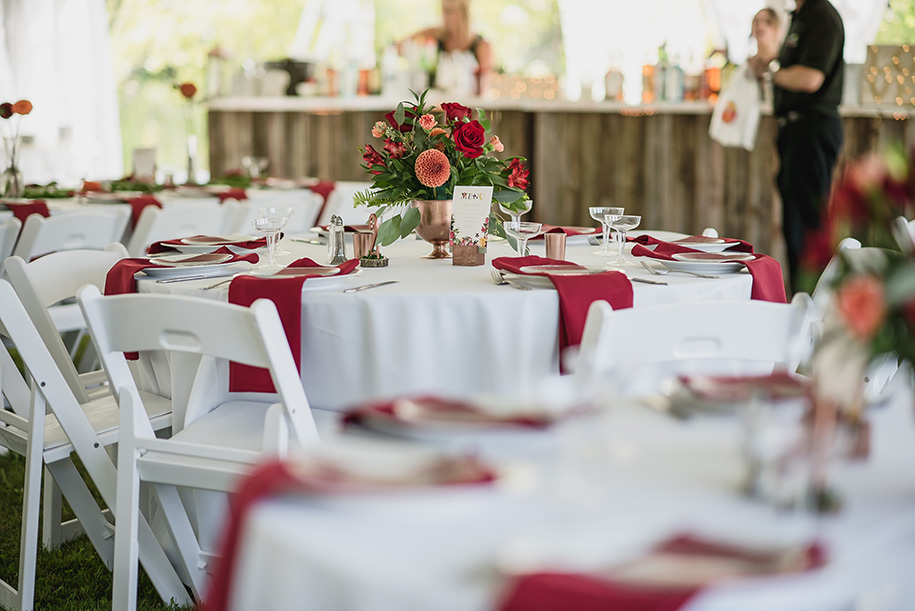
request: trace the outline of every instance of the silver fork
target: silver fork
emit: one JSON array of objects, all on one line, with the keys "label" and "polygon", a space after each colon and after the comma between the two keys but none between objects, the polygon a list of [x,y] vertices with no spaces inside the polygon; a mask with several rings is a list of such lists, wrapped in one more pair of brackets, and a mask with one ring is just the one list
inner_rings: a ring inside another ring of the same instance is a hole
[{"label": "silver fork", "polygon": [[532,290],[531,288],[505,278],[501,271],[491,267],[491,277],[495,285],[509,285],[519,290]]},{"label": "silver fork", "polygon": [[601,238],[600,238],[596,236],[590,236],[588,239],[589,244],[592,246],[600,246],[601,244]]},{"label": "silver fork", "polygon": [[721,276],[715,275],[711,275],[688,271],[682,270],[672,270],[666,269],[662,270],[652,266],[646,261],[642,259],[641,263],[645,269],[654,275],[664,276],[672,272],[678,273],[682,273],[702,278],[711,279],[717,279]]}]

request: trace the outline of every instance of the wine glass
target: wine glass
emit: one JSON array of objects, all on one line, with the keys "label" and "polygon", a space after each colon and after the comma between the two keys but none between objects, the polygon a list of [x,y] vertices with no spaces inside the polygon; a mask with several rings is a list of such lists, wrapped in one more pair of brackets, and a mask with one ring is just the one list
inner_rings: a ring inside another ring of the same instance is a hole
[{"label": "wine glass", "polygon": [[[280,217],[261,214],[262,215],[252,219],[252,227],[259,233],[265,235],[267,244],[268,256],[267,262],[260,265],[257,269],[279,269],[282,267],[277,262],[275,258],[276,250],[276,236],[285,226],[287,220]],[[265,212],[265,209],[260,212]]]},{"label": "wine glass", "polygon": [[521,216],[522,216],[531,210],[533,202],[532,200],[526,200],[521,202],[515,202],[515,204],[523,207],[523,210],[519,212],[511,208],[506,207],[504,204],[500,203],[499,208],[502,213],[507,214],[511,217],[511,223],[513,227],[517,227],[519,225]]},{"label": "wine glass", "polygon": [[531,222],[518,222],[517,226],[512,225],[513,221],[503,221],[503,226],[507,235],[515,238],[517,246],[517,251],[519,256],[525,256],[527,249],[527,241],[532,238],[538,235],[542,232],[542,224]]},{"label": "wine glass", "polygon": [[263,172],[267,169],[269,162],[268,158],[248,155],[249,156],[243,156],[241,161],[242,165],[247,171],[250,178],[254,181],[258,180]]},{"label": "wine glass", "polygon": [[[259,209],[259,216],[264,217],[277,217],[283,219],[283,225],[281,230],[285,228],[290,218],[294,212],[294,208],[284,207],[268,207]],[[281,240],[286,236],[278,234],[276,241],[276,246],[275,255],[287,255],[292,254],[281,247]]]},{"label": "wine glass", "polygon": [[619,244],[618,248],[617,257],[610,265],[623,266],[633,266],[637,264],[626,259],[624,252],[626,240],[626,233],[635,228],[640,224],[641,216],[633,215],[620,215],[611,220],[611,215],[608,215],[608,224],[617,232]]},{"label": "wine glass", "polygon": [[624,208],[620,207],[589,207],[589,211],[591,218],[601,223],[602,227],[602,244],[600,250],[593,254],[600,256],[612,256],[615,254],[610,250],[609,245],[610,222],[624,213]]}]

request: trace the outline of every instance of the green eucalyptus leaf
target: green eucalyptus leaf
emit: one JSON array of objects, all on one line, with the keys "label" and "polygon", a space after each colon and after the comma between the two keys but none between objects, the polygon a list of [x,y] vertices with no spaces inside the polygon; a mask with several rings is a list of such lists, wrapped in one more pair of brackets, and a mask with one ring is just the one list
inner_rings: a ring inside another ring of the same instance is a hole
[{"label": "green eucalyptus leaf", "polygon": [[405,110],[402,102],[398,104],[398,105],[395,111],[394,116],[395,121],[398,125],[402,125],[405,120]]},{"label": "green eucalyptus leaf", "polygon": [[380,224],[378,235],[378,239],[381,243],[382,246],[387,246],[393,243],[401,237],[400,233],[401,217],[396,215]]},{"label": "green eucalyptus leaf", "polygon": [[[481,108],[477,108],[478,117],[481,124],[483,124],[483,122],[486,118],[486,114],[485,110]],[[489,130],[488,126],[486,129]]]},{"label": "green eucalyptus leaf", "polygon": [[481,125],[487,133],[491,131],[491,121],[487,119],[481,119],[480,122]]},{"label": "green eucalyptus leaf", "polygon": [[419,224],[421,219],[421,214],[419,208],[410,208],[403,214],[400,226],[400,237],[406,238]]},{"label": "green eucalyptus leaf", "polygon": [[506,188],[494,193],[493,199],[503,203],[514,203],[523,197],[524,192],[522,191],[510,188]]}]

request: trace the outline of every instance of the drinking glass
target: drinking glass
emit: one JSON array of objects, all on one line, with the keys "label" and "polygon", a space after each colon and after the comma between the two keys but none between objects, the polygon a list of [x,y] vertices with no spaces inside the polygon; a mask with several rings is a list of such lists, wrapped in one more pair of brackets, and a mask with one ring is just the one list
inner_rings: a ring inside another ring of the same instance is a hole
[{"label": "drinking glass", "polygon": [[516,228],[520,223],[520,218],[525,214],[531,210],[533,202],[532,200],[527,200],[521,203],[523,209],[520,213],[510,208],[505,207],[501,202],[499,205],[500,211],[511,216],[511,225]]},{"label": "drinking glass", "polygon": [[262,215],[251,220],[253,227],[258,233],[265,235],[267,243],[268,257],[267,262],[258,266],[258,269],[279,269],[282,267],[277,262],[275,258],[276,252],[276,237],[285,225],[286,221],[283,217]]},{"label": "drinking glass", "polygon": [[243,156],[241,161],[243,166],[247,171],[252,181],[256,181],[267,168],[269,164],[268,158],[255,156]]},{"label": "drinking glass", "polygon": [[601,223],[602,227],[602,244],[600,250],[593,254],[600,256],[612,256],[615,254],[610,250],[609,245],[610,222],[624,213],[624,208],[620,207],[589,207],[589,211],[591,218]]},{"label": "drinking glass", "polygon": [[617,257],[610,265],[623,266],[633,266],[637,264],[626,259],[624,252],[626,240],[626,233],[635,228],[640,224],[641,217],[636,215],[620,215],[611,220],[608,214],[608,224],[617,232],[619,244],[618,248]]},{"label": "drinking glass", "polygon": [[532,238],[538,235],[542,232],[542,224],[531,222],[519,222],[517,227],[511,225],[513,221],[503,221],[503,226],[507,235],[515,238],[517,245],[517,251],[519,256],[525,256],[527,249],[527,241]]},{"label": "drinking glass", "polygon": [[[285,228],[290,218],[294,212],[294,208],[284,207],[268,207],[259,209],[259,217],[277,217],[283,219],[283,225],[281,230]],[[276,246],[275,255],[287,255],[291,254],[282,247],[281,242],[285,236],[278,234],[276,240]]]}]

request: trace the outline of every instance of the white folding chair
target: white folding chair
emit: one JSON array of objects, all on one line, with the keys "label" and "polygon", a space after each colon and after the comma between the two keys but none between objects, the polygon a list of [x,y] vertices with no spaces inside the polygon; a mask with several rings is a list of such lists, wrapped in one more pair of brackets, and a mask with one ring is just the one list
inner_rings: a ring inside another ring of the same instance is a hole
[{"label": "white folding chair", "polygon": [[[19,373],[6,349],[0,349],[0,366],[2,370],[2,391],[13,410],[0,410],[0,444],[25,457],[25,474],[18,581],[17,588],[0,580],[0,606],[17,610],[33,609],[42,468],[46,467],[76,515],[77,520],[109,570],[113,561],[112,527],[106,513],[101,510],[71,459],[75,451],[96,486],[106,506],[115,508],[116,467],[106,450],[118,441],[118,407],[113,397],[79,405],[10,284],[0,279],[0,331],[12,341],[28,373],[32,388]],[[146,521],[141,519],[137,532],[141,561],[163,599],[189,605],[190,598]],[[158,408],[157,398],[143,393],[153,411]]]},{"label": "white folding chair", "polygon": [[[137,576],[135,526],[139,513],[138,496],[141,481],[150,483],[178,556],[180,569],[198,599],[204,588],[206,566],[213,553],[202,550],[200,538],[175,486],[225,493],[232,490],[240,477],[267,454],[285,454],[290,443],[301,447],[315,443],[318,437],[311,411],[274,304],[267,300],[258,300],[249,308],[202,299],[162,295],[127,295],[102,297],[94,286],[81,289],[78,296],[99,354],[121,406],[121,437],[118,460],[118,514],[121,518],[115,544],[115,575],[113,609],[135,609]],[[169,353],[175,427],[171,439],[157,439],[142,407],[143,401],[122,353],[160,351]],[[228,391],[228,361],[269,369],[277,394],[237,393]]]},{"label": "white folding chair", "polygon": [[148,206],[143,209],[127,245],[128,254],[133,257],[146,255],[146,249],[154,242],[161,240],[186,237],[194,235],[218,235],[223,231],[226,218],[226,208],[218,203],[204,203],[186,204],[176,202],[161,209],[154,206]]},{"label": "white folding chair", "polygon": [[251,221],[257,216],[259,208],[268,207],[290,208],[294,211],[284,231],[288,233],[304,233],[311,229],[316,223],[317,217],[323,203],[321,196],[309,190],[298,190],[289,192],[265,192],[267,195],[249,195],[249,200],[238,202],[234,207],[234,213],[229,225],[228,233],[252,234]]},{"label": "white folding chair", "polygon": [[18,241],[12,254],[21,257],[27,261],[51,252],[64,250],[87,249],[104,249],[108,244],[122,240],[131,212],[125,205],[96,210],[79,210],[55,214],[47,218],[37,214],[32,214],[27,218]]},{"label": "white folding chair", "polygon": [[770,373],[776,367],[795,372],[810,331],[807,314],[810,307],[810,297],[802,293],[795,296],[791,304],[780,304],[755,300],[681,303],[613,311],[606,301],[593,302],[589,310],[575,372],[585,379],[615,372],[626,378],[627,393],[633,394],[656,392],[664,380],[675,374],[694,373],[741,374],[750,373]]},{"label": "white folding chair", "polygon": [[0,227],[0,270],[2,267],[3,263],[11,254],[20,232],[22,224],[17,217],[12,216],[5,221]]},{"label": "white folding chair", "polygon": [[894,238],[903,253],[911,255],[915,253],[915,221],[908,221],[904,216],[899,216],[891,222],[891,230]]},{"label": "white folding chair", "polygon": [[339,215],[345,224],[349,225],[365,223],[371,213],[369,209],[362,207],[354,209],[353,198],[355,194],[372,188],[372,182],[352,182],[342,181],[335,183],[333,191],[328,196],[327,203],[318,220],[317,225],[327,225],[332,215]]}]

